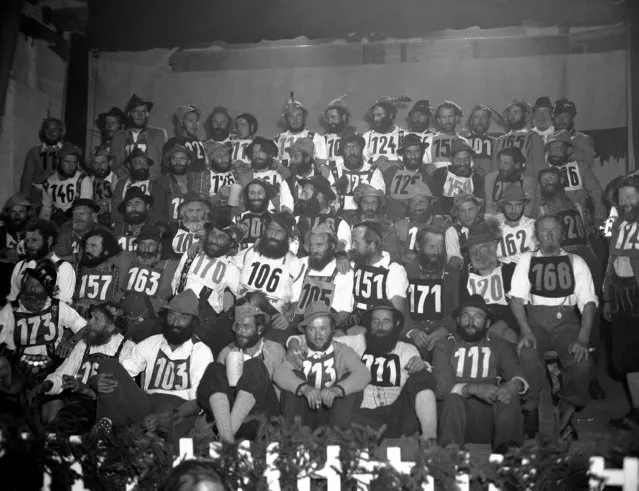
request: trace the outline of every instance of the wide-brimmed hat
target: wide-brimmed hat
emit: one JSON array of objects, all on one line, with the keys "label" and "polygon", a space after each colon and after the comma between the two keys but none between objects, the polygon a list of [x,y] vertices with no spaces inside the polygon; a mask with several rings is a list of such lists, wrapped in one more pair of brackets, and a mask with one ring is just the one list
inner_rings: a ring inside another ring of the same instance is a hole
[{"label": "wide-brimmed hat", "polygon": [[206,141],[204,145],[207,156],[211,159],[221,156],[232,151],[232,147],[230,145],[210,139]]},{"label": "wide-brimmed hat", "polygon": [[99,205],[94,201],[90,199],[84,198],[80,198],[74,202],[72,206],[72,210],[77,208],[80,207],[86,207],[90,208],[93,212],[97,213],[100,209]]},{"label": "wide-brimmed hat", "polygon": [[199,318],[199,308],[198,310],[199,300],[195,293],[191,289],[187,289],[175,295],[172,299],[166,306],[162,307],[164,309],[183,314],[188,314]]},{"label": "wide-brimmed hat", "polygon": [[429,101],[430,100],[418,100],[413,106],[410,110],[408,114],[410,115],[415,112],[421,112],[429,114],[432,114],[432,109],[433,109]]},{"label": "wide-brimmed hat", "polygon": [[113,106],[109,111],[98,114],[96,121],[96,126],[101,129],[104,128],[106,122],[106,118],[110,116],[117,118],[120,123],[126,120],[126,115],[119,107]]},{"label": "wide-brimmed hat", "polygon": [[189,160],[194,160],[194,156],[193,152],[183,145],[176,142],[171,148],[167,150],[164,156],[165,160],[168,161],[177,153],[180,152],[184,152]]},{"label": "wide-brimmed hat", "polygon": [[127,202],[137,198],[143,200],[146,204],[151,205],[153,204],[153,197],[145,193],[140,187],[136,186],[131,186],[126,192],[125,196],[122,202],[118,206],[117,211],[122,214],[125,212]]},{"label": "wide-brimmed hat", "polygon": [[281,211],[279,212],[275,212],[270,214],[270,219],[276,222],[285,229],[290,238],[297,234],[296,221],[294,217],[290,212],[286,211]]},{"label": "wide-brimmed hat", "polygon": [[304,313],[303,319],[299,322],[298,327],[305,327],[309,325],[315,318],[322,316],[327,316],[337,321],[337,313],[331,311],[330,307],[326,305],[326,303],[322,301],[316,301],[309,304]]},{"label": "wide-brimmed hat", "polygon": [[464,140],[460,138],[456,138],[452,140],[450,154],[451,159],[458,153],[462,151],[467,151],[472,155],[470,156],[475,156],[475,152],[473,148]]},{"label": "wide-brimmed hat", "polygon": [[176,111],[176,118],[180,123],[184,121],[185,117],[190,113],[193,112],[197,113],[198,117],[201,117],[202,112],[197,106],[190,104],[178,107]]},{"label": "wide-brimmed hat", "polygon": [[398,152],[401,153],[409,146],[419,146],[423,151],[431,145],[423,141],[422,137],[413,133],[409,133],[403,137],[402,141],[398,148]]},{"label": "wide-brimmed hat", "polygon": [[530,201],[530,197],[526,196],[524,192],[523,187],[518,183],[510,183],[503,192],[499,201],[503,203],[507,202]]},{"label": "wide-brimmed hat", "polygon": [[533,110],[544,107],[552,109],[553,107],[549,97],[547,96],[542,96],[537,98],[533,106]]},{"label": "wide-brimmed hat", "polygon": [[555,106],[553,110],[553,117],[563,113],[570,113],[573,117],[577,114],[576,107],[574,102],[567,99],[560,99],[555,102]]},{"label": "wide-brimmed hat", "polygon": [[332,189],[329,181],[325,177],[318,175],[319,176],[314,176],[307,179],[300,180],[299,183],[302,186],[309,184],[313,186],[315,190],[320,192],[325,195],[329,201],[336,199],[336,195]]},{"label": "wide-brimmed hat", "polygon": [[21,193],[16,193],[7,200],[2,210],[6,210],[12,207],[17,206],[21,206],[32,207],[33,205],[27,197]]},{"label": "wide-brimmed hat", "polygon": [[135,239],[135,242],[138,243],[144,240],[154,240],[159,243],[162,239],[162,235],[161,231],[158,226],[152,225],[145,225]]},{"label": "wide-brimmed hat", "polygon": [[491,307],[487,304],[482,296],[478,294],[474,294],[469,296],[462,302],[460,306],[453,310],[452,315],[454,317],[458,317],[465,307],[473,307],[478,308],[484,311],[487,315],[489,319],[493,319],[493,312]]},{"label": "wide-brimmed hat", "polygon": [[353,199],[356,204],[360,204],[359,203],[363,197],[370,196],[376,197],[381,200],[385,200],[385,195],[383,191],[365,183],[360,183],[353,191]]},{"label": "wide-brimmed hat", "polygon": [[148,112],[152,111],[154,104],[153,102],[145,100],[137,95],[138,94],[133,94],[127,103],[125,109],[126,114],[134,108],[142,105],[146,106]]},{"label": "wide-brimmed hat", "polygon": [[291,144],[292,145],[285,150],[290,153],[290,152],[295,150],[299,151],[313,158],[315,150],[315,146],[312,139],[307,137],[303,137],[296,140]]},{"label": "wide-brimmed hat", "polygon": [[471,227],[468,233],[468,238],[465,244],[468,247],[501,240],[501,235],[496,227],[491,225],[487,222],[482,222],[472,227]]},{"label": "wide-brimmed hat", "polygon": [[556,142],[561,142],[571,146],[573,145],[572,139],[569,132],[565,130],[561,130],[556,132],[549,136],[546,145],[547,148],[551,143]]},{"label": "wide-brimmed hat", "polygon": [[32,268],[26,268],[23,275],[32,277],[38,281],[47,293],[49,297],[53,298],[58,293],[58,287],[56,286],[57,276],[57,269],[51,260],[43,260],[45,261],[40,261]]},{"label": "wide-brimmed hat", "polygon": [[270,316],[258,307],[248,302],[241,305],[236,305],[234,309],[234,322],[240,322],[247,318],[252,317],[259,315],[263,315],[270,319]]}]

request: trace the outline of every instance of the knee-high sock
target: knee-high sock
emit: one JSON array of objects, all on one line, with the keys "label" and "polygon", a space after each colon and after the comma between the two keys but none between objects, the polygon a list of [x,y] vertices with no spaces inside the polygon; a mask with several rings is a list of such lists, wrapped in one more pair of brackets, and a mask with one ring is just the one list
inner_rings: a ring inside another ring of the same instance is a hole
[{"label": "knee-high sock", "polygon": [[631,404],[634,409],[639,409],[639,372],[631,372],[626,374],[630,394],[631,396]]},{"label": "knee-high sock", "polygon": [[231,430],[234,437],[235,435],[254,406],[256,401],[254,397],[251,393],[241,390],[239,390],[236,397],[230,416]]},{"label": "knee-high sock", "polygon": [[226,394],[220,392],[212,394],[209,398],[209,401],[215,421],[221,440],[232,442],[234,433],[232,431],[230,412],[230,405],[228,397]]},{"label": "knee-high sock", "polygon": [[435,395],[432,390],[422,390],[417,395],[415,401],[415,408],[418,419],[419,419],[422,432],[422,439],[437,439],[437,412]]}]

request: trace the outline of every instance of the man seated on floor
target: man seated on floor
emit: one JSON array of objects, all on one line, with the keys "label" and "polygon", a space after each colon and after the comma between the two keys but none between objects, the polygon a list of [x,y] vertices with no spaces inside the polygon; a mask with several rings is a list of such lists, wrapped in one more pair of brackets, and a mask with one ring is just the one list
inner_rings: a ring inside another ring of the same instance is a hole
[{"label": "man seated on floor", "polygon": [[294,364],[287,360],[275,372],[273,380],[281,390],[281,408],[284,418],[289,422],[293,422],[296,417],[300,417],[304,425],[310,426],[313,430],[324,425],[346,428],[350,426],[362,401],[362,391],[370,382],[370,373],[357,354],[348,346],[335,342],[333,338],[337,317],[323,301],[310,303],[299,326],[304,329],[305,341],[308,348],[306,355],[300,362]]},{"label": "man seated on floor", "polygon": [[526,392],[528,384],[522,376],[522,371],[518,364],[515,346],[503,340],[493,338],[487,334],[492,321],[491,311],[481,296],[472,294],[454,313],[457,324],[457,333],[435,344],[433,356],[434,375],[437,381],[437,396],[443,403],[439,424],[439,443],[443,446],[454,444],[462,446],[467,442],[480,443],[492,443],[493,452],[503,454],[512,446],[522,446],[524,439],[520,395]]},{"label": "man seated on floor", "polygon": [[[97,426],[100,433],[110,433],[113,426],[126,426],[144,421],[148,430],[162,429],[177,438],[186,436],[194,424],[199,408],[196,399],[196,391],[206,368],[214,359],[210,349],[194,336],[195,329],[199,321],[197,296],[190,290],[186,290],[174,297],[165,308],[166,312],[162,334],[154,335],[137,344],[129,357],[120,362],[114,359],[103,360],[98,363],[97,390]],[[143,387],[137,385],[134,378],[144,371]]]},{"label": "man seated on floor", "polygon": [[[378,428],[385,424],[387,428],[384,434],[386,438],[398,438],[403,435],[410,436],[420,431],[423,440],[435,439],[437,435],[437,414],[434,390],[435,381],[429,370],[429,365],[422,360],[416,347],[411,344],[399,340],[404,322],[404,316],[388,301],[381,301],[371,309],[370,322],[365,333],[334,338],[336,341],[352,348],[370,372],[371,381],[364,389],[363,401],[354,419],[359,423]],[[289,355],[297,358],[300,363],[308,349],[304,336],[293,336],[287,342]]]},{"label": "man seated on floor", "polygon": [[[197,392],[198,403],[208,414],[212,415],[221,441],[233,442],[235,438],[253,440],[257,435],[259,425],[257,420],[250,420],[250,415],[263,415],[269,417],[279,415],[279,399],[272,379],[274,373],[285,360],[284,348],[278,343],[263,338],[270,326],[270,317],[262,308],[268,311],[268,301],[262,292],[251,292],[236,301],[233,329],[234,342],[223,349],[217,360],[208,366],[199,385]],[[233,352],[241,352],[243,360],[241,374],[238,380],[229,380],[226,363],[233,363],[229,356]]]},{"label": "man seated on floor", "polygon": [[96,401],[96,391],[91,386],[97,371],[98,362],[105,359],[117,359],[121,362],[130,356],[135,344],[124,337],[127,331],[125,311],[112,301],[90,306],[88,310],[88,322],[86,328],[82,331],[81,338],[64,362],[43,382],[42,389],[46,394],[60,396],[45,404],[42,409],[42,420],[55,432],[69,435],[86,433],[95,424]]}]

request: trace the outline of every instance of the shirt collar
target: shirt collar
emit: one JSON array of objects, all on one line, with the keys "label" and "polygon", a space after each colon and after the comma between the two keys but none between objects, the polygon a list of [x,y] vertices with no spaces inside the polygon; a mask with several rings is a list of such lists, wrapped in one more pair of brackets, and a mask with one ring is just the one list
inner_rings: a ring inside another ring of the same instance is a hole
[{"label": "shirt collar", "polygon": [[307,354],[307,358],[321,358],[325,356],[327,356],[333,353],[334,351],[334,347],[332,343],[331,344],[326,351],[316,351],[309,348],[308,347]]}]

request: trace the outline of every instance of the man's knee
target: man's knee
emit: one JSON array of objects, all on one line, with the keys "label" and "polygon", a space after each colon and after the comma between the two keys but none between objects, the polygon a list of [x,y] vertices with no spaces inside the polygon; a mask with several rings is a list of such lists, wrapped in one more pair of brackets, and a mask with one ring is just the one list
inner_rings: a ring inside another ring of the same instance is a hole
[{"label": "man's knee", "polygon": [[409,376],[402,390],[407,393],[411,400],[414,400],[418,393],[425,390],[435,391],[436,383],[433,374],[426,370],[422,370]]},{"label": "man's knee", "polygon": [[466,406],[466,398],[459,394],[450,393],[444,397],[442,419],[448,414],[455,413],[465,412]]},{"label": "man's knee", "polygon": [[207,368],[204,373],[196,392],[197,401],[199,406],[206,410],[210,410],[209,399],[211,395],[221,392],[227,394],[229,390],[228,380],[226,376],[225,365],[218,362],[212,362]]}]

